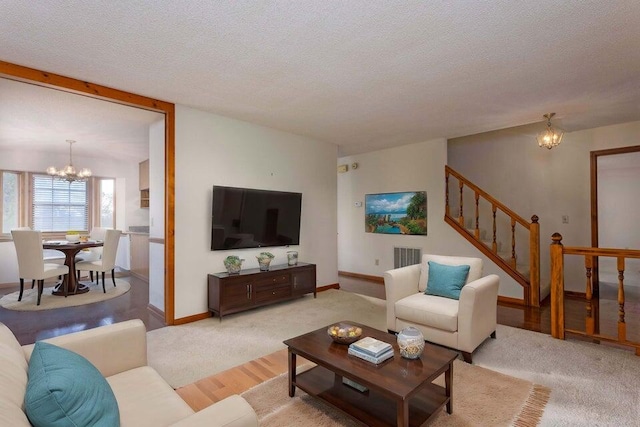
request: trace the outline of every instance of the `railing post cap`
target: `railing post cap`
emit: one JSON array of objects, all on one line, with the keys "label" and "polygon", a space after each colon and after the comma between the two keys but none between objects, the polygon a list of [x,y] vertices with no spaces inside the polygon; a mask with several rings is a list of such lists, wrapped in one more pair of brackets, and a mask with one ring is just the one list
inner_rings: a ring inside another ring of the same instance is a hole
[{"label": "railing post cap", "polygon": [[560,233],[556,232],[552,235],[552,239],[553,243],[551,244],[561,244],[562,237]]},{"label": "railing post cap", "polygon": [[532,223],[538,223],[539,219],[539,217],[538,216],[534,214],[531,218]]}]

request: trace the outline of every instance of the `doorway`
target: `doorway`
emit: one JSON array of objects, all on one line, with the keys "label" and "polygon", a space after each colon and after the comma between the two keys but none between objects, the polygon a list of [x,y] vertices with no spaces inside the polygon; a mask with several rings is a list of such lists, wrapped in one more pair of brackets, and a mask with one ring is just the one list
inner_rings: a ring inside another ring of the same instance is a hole
[{"label": "doorway", "polygon": [[77,94],[116,103],[161,113],[164,117],[164,136],[165,144],[164,155],[165,159],[164,174],[164,239],[153,243],[164,244],[164,318],[166,325],[174,324],[174,220],[175,133],[175,108],[174,104],[95,84],[18,65],[0,61],[0,76],[5,78]]},{"label": "doorway", "polygon": [[[591,187],[592,247],[622,249],[640,249],[640,228],[638,224],[640,205],[638,186],[640,179],[640,146],[632,146],[591,152]],[[616,257],[602,257],[594,259],[593,282],[593,291],[596,304],[596,329],[600,326],[607,329],[605,325],[599,325],[599,319],[617,318],[619,308],[618,299],[618,286],[619,274]],[[640,301],[640,259],[626,259],[623,272],[625,304],[635,301]],[[602,334],[616,335],[615,325],[610,325],[610,330],[600,330]]]}]

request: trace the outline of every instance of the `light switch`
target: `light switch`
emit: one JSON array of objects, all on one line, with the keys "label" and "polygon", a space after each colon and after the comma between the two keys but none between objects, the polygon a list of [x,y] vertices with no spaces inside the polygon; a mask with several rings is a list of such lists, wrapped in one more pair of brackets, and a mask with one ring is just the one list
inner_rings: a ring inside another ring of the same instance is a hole
[{"label": "light switch", "polygon": [[569,216],[567,215],[563,215],[562,218],[562,223],[564,224],[568,224],[569,222]]}]

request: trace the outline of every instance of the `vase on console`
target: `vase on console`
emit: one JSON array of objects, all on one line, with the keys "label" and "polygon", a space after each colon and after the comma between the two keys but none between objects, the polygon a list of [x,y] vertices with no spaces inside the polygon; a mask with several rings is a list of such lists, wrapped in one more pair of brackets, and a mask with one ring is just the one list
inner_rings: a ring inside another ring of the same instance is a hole
[{"label": "vase on console", "polygon": [[226,258],[223,263],[229,274],[237,274],[239,273],[241,269],[242,261],[245,261],[236,256],[232,255],[227,257]]},{"label": "vase on console", "polygon": [[270,262],[275,256],[269,252],[262,252],[256,257],[259,263],[260,271],[269,271]]}]

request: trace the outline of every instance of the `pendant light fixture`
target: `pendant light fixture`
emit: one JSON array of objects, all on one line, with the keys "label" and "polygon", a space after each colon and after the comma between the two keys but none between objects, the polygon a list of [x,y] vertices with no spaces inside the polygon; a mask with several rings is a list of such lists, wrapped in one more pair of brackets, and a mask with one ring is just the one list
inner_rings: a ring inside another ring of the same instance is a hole
[{"label": "pendant light fixture", "polygon": [[73,165],[72,158],[72,145],[77,141],[71,140],[66,140],[69,144],[69,164],[64,167],[65,168],[58,169],[53,166],[46,169],[47,174],[53,176],[58,179],[65,180],[69,182],[80,181],[86,181],[92,174],[91,170],[87,168],[82,168],[78,173]]},{"label": "pendant light fixture", "polygon": [[555,116],[555,113],[549,113],[542,116],[547,119],[546,129],[537,135],[537,139],[539,147],[550,149],[560,144],[564,133],[565,132],[561,130],[552,126],[551,122],[551,118]]}]

